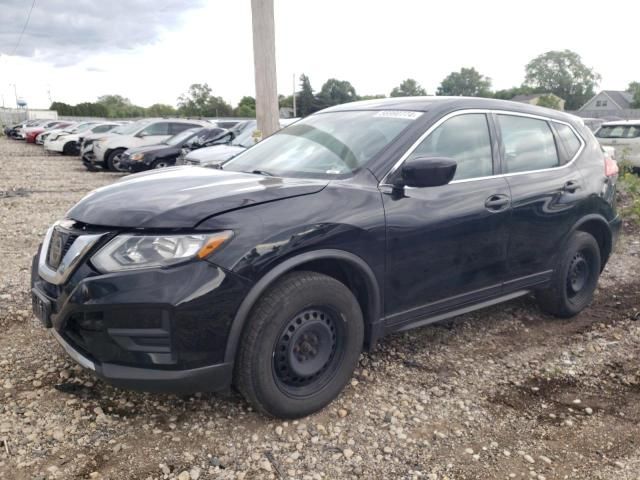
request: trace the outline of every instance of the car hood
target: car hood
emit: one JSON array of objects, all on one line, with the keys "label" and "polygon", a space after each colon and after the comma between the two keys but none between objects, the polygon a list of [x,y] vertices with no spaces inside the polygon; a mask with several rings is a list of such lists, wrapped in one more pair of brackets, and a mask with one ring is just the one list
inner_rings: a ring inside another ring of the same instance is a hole
[{"label": "car hood", "polygon": [[177,167],[133,175],[111,185],[92,191],[66,213],[67,218],[93,225],[127,228],[191,228],[207,218],[227,211],[282,199],[319,192],[327,185],[328,180],[317,180],[273,177],[195,167]]},{"label": "car hood", "polygon": [[160,152],[169,152],[174,151],[179,154],[180,150],[180,145],[155,144],[153,145],[135,147],[128,149],[127,152],[130,156],[135,153]]},{"label": "car hood", "polygon": [[185,160],[190,161],[195,161],[203,164],[208,163],[214,163],[218,161],[223,161],[233,157],[246,149],[242,147],[230,145],[215,145],[215,146],[199,148],[190,152],[185,156]]}]

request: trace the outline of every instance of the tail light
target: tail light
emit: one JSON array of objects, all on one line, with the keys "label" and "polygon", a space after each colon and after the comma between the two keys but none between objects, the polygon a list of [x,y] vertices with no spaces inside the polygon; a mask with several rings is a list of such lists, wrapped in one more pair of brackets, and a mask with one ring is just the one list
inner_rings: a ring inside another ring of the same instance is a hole
[{"label": "tail light", "polygon": [[608,156],[606,157],[605,158],[605,176],[610,177],[618,175],[619,171],[619,167],[616,161],[610,157]]}]

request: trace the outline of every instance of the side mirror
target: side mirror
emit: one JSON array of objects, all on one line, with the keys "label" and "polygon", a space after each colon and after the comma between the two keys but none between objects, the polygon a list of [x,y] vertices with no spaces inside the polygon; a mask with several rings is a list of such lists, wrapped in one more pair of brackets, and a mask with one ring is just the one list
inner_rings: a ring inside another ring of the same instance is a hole
[{"label": "side mirror", "polygon": [[447,157],[415,157],[404,162],[400,174],[394,182],[395,187],[400,188],[405,186],[421,188],[426,187],[442,186],[448,184],[454,177],[457,167],[456,161]]}]

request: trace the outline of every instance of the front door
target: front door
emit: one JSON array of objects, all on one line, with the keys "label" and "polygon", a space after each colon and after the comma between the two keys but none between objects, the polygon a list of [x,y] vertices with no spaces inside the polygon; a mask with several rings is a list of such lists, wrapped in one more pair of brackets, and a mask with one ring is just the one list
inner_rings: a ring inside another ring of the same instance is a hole
[{"label": "front door", "polygon": [[493,176],[497,163],[497,146],[492,140],[488,118],[484,113],[466,113],[452,116],[435,128],[408,157],[449,157],[457,161],[456,175],[451,183],[443,186],[422,188],[405,188],[403,196],[383,189],[383,196],[387,228],[385,300],[385,310],[388,326],[392,328],[429,316],[460,307],[486,297],[499,295],[505,275],[506,253],[510,212],[510,192],[505,178]]}]

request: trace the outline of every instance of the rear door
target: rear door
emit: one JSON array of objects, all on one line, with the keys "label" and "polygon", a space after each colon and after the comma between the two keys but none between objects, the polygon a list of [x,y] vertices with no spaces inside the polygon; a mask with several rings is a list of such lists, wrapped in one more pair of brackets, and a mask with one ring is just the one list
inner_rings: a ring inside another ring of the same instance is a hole
[{"label": "rear door", "polygon": [[578,156],[585,143],[568,124],[548,121],[542,118],[513,114],[495,114],[495,122],[501,138],[502,170],[511,192],[511,223],[507,262],[507,281],[505,285],[505,292],[531,287],[549,279],[554,265],[554,259],[563,247],[563,240],[581,216],[580,205],[586,194],[582,177],[573,159]]}]

